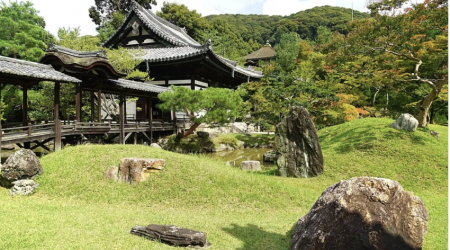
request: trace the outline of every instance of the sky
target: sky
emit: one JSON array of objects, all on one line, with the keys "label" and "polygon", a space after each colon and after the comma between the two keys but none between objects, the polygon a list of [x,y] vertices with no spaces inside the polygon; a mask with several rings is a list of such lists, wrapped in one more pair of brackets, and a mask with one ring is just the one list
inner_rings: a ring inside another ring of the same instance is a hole
[{"label": "sky", "polygon": [[[157,0],[158,4],[152,11],[159,11],[164,1],[173,2],[180,4],[184,4],[191,10],[195,10],[203,16],[214,14],[254,14],[277,15],[287,15],[318,6],[322,6],[326,5],[352,8],[352,3],[354,9],[363,12],[369,12],[365,7],[366,0],[225,0]],[[29,0],[45,19],[46,23],[46,29],[56,36],[59,28],[62,27],[69,28],[80,27],[82,35],[96,35],[97,33],[95,29],[96,25],[92,22],[88,14],[88,8],[94,5],[95,0]]]}]

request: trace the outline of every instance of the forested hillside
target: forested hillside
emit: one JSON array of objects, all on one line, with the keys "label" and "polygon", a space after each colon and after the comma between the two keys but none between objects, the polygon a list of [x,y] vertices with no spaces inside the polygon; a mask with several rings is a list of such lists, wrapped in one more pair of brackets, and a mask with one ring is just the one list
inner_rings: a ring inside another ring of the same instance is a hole
[{"label": "forested hillside", "polygon": [[[218,20],[225,20],[231,27],[235,33],[242,37],[244,41],[248,42],[251,40],[263,44],[268,40],[273,45],[278,44],[283,33],[296,32],[303,39],[315,40],[317,36],[317,29],[321,26],[329,28],[332,32],[337,31],[345,35],[348,31],[348,24],[352,19],[352,10],[347,8],[327,6],[322,6],[298,12],[289,16],[248,15],[234,14],[210,15],[205,18],[211,22]],[[362,19],[370,16],[369,14],[356,11],[353,12],[353,19]]]}]

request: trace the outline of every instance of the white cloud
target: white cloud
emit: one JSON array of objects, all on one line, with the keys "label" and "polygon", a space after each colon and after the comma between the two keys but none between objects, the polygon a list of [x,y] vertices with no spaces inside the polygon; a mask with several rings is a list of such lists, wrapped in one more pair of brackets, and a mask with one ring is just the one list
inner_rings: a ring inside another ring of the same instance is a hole
[{"label": "white cloud", "polygon": [[88,10],[90,6],[94,5],[94,0],[79,0],[75,1],[71,0],[28,0],[34,4],[34,8],[40,12],[39,15],[43,17],[46,23],[46,29],[56,37],[58,29],[64,27],[81,27],[81,35],[96,35],[97,31],[95,30],[96,26],[91,20],[89,16]]}]

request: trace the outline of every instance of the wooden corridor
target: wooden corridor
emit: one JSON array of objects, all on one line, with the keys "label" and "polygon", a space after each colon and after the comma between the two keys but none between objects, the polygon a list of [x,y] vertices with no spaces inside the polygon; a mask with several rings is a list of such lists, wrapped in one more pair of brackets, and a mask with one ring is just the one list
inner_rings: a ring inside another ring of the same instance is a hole
[{"label": "wooden corridor", "polygon": [[[175,131],[176,127],[175,123],[170,123],[162,121],[128,123],[124,124],[122,132],[120,123],[104,122],[75,122],[64,125],[60,122],[56,123],[33,125],[31,123],[26,126],[7,128],[2,129],[1,144],[16,144],[20,147],[24,147],[32,149],[36,149],[38,147],[42,147],[47,150],[50,151],[44,144],[54,139],[55,151],[61,149],[61,138],[67,136],[101,135],[110,134],[123,135],[123,143],[132,135],[135,135],[135,141],[136,143],[137,134],[142,133],[150,143],[153,139],[153,132],[166,131]],[[35,143],[33,147],[28,146],[31,143]]]}]

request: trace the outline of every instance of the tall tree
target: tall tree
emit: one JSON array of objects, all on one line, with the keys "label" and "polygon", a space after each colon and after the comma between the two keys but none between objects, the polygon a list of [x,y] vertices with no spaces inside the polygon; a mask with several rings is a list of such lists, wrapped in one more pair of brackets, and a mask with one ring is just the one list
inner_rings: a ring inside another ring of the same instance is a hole
[{"label": "tall tree", "polygon": [[368,77],[382,80],[385,86],[390,86],[397,89],[406,84],[414,83],[428,86],[429,92],[417,103],[419,127],[425,127],[427,123],[427,116],[433,100],[437,98],[448,80],[448,2],[444,0],[427,0],[422,4],[415,5],[404,14],[396,15],[380,15],[380,11],[393,11],[403,1],[384,0],[377,1],[375,5],[371,6],[373,18],[353,22],[350,28],[352,32],[347,37],[343,52],[351,63],[340,65],[341,69],[352,74],[354,79],[363,80]]},{"label": "tall tree", "polygon": [[28,2],[10,2],[8,5],[2,1],[0,10],[0,51],[2,55],[32,61],[37,61],[40,57],[44,55],[44,51],[47,43],[53,40],[53,38],[48,32],[44,30],[45,26],[45,22],[43,18],[39,16],[39,12],[33,8],[33,3],[26,1]]}]

